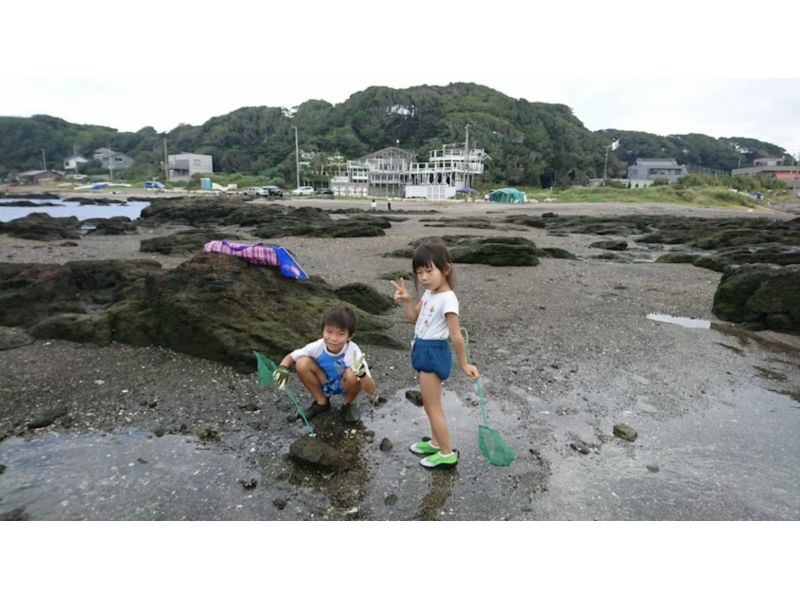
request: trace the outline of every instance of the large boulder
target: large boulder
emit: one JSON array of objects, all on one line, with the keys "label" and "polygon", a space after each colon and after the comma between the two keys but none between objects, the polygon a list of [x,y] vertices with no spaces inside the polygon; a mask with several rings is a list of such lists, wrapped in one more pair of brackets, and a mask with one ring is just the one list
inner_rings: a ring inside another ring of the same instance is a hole
[{"label": "large boulder", "polygon": [[800,265],[779,266],[766,264],[749,264],[741,266],[732,266],[725,270],[714,297],[713,312],[722,319],[794,334],[800,334]]},{"label": "large boulder", "polygon": [[[0,264],[0,326],[24,327],[32,336],[103,344],[113,340],[141,346],[156,345],[234,366],[243,371],[255,370],[254,349],[277,361],[290,351],[319,337],[322,311],[341,302],[331,286],[317,276],[305,282],[282,277],[277,268],[258,266],[228,255],[201,253],[172,270],[162,270],[159,263],[144,260],[128,262],[123,261],[71,262],[64,265],[25,264]],[[402,348],[403,344],[386,333],[390,324],[357,308],[359,343]]]}]

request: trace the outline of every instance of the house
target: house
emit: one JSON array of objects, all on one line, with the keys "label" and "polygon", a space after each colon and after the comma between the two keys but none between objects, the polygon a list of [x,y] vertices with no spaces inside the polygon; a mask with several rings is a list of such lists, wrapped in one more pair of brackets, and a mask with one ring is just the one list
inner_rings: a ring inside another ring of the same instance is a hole
[{"label": "house", "polygon": [[20,183],[38,185],[61,179],[64,174],[58,171],[46,170],[32,170],[17,174],[17,179]]},{"label": "house", "polygon": [[63,164],[64,170],[71,170],[77,172],[82,165],[90,162],[81,156],[76,154],[64,159]]},{"label": "house", "polygon": [[628,167],[628,175],[631,185],[646,186],[648,181],[652,182],[660,179],[674,182],[688,175],[687,167],[683,165],[679,165],[675,159],[649,159],[637,158],[636,164]]},{"label": "house", "polygon": [[134,159],[120,152],[116,152],[110,148],[98,148],[93,155],[93,159],[101,164],[101,166],[110,170],[117,170],[127,168],[134,164]]},{"label": "house", "polygon": [[206,155],[190,153],[168,155],[168,178],[175,181],[188,180],[195,174],[209,173],[213,173],[213,160],[211,155]]},{"label": "house", "polygon": [[792,192],[796,194],[800,193],[800,167],[797,165],[783,165],[783,159],[771,157],[755,159],[752,166],[743,168],[733,169],[731,173],[733,177],[738,175],[749,176],[755,176],[767,179],[772,179],[782,181],[787,185]]}]

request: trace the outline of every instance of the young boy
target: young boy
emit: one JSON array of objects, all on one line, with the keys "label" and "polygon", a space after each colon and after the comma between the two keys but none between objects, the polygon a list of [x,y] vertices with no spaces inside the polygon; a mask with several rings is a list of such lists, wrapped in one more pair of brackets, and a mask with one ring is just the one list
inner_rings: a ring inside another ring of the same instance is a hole
[{"label": "young boy", "polygon": [[285,386],[290,369],[294,364],[299,378],[314,400],[306,412],[306,416],[309,420],[330,409],[330,396],[336,394],[344,395],[341,414],[344,420],[349,423],[359,422],[360,418],[355,402],[358,395],[362,390],[369,394],[375,394],[376,387],[363,354],[358,346],[351,340],[356,330],[356,315],[349,307],[331,307],[322,314],[322,338],[287,354],[273,374],[273,377],[281,389]]}]

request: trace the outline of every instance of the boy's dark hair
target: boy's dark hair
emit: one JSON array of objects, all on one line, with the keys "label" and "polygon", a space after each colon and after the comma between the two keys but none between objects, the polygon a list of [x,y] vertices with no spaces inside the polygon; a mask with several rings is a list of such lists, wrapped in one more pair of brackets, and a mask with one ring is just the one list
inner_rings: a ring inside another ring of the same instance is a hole
[{"label": "boy's dark hair", "polygon": [[355,334],[356,330],[357,319],[356,315],[351,308],[344,306],[338,306],[327,309],[324,313],[323,312],[321,330],[328,326],[333,326],[347,330],[351,337]]},{"label": "boy's dark hair", "polygon": [[422,242],[416,249],[413,255],[412,262],[412,268],[414,275],[415,287],[417,284],[417,278],[416,273],[417,269],[429,265],[433,265],[443,273],[451,289],[455,289],[455,280],[453,264],[448,250],[443,241],[435,240]]}]

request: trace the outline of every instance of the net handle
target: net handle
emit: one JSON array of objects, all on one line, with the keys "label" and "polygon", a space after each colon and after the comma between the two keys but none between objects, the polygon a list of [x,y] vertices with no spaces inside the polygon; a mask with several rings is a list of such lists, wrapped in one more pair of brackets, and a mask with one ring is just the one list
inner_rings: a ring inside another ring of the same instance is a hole
[{"label": "net handle", "polygon": [[[480,379],[475,380],[477,392],[479,396],[484,424],[488,427],[488,418],[485,404],[485,400]],[[477,365],[470,350],[469,335],[467,329],[461,326],[461,332],[465,340],[465,345],[468,361],[470,364]]]}]

